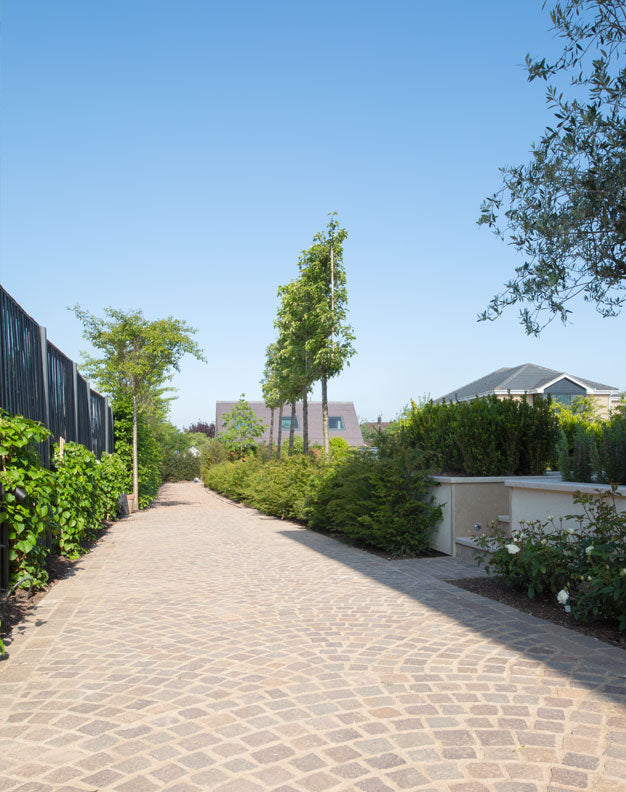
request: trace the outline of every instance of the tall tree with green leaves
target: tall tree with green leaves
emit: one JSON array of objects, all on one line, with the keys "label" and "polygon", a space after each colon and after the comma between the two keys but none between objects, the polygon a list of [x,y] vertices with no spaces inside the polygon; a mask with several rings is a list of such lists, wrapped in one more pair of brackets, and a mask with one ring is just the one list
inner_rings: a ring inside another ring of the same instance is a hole
[{"label": "tall tree with green leaves", "polygon": [[277,345],[277,363],[280,373],[280,386],[285,400],[292,405],[289,449],[292,453],[295,423],[295,407],[298,400],[303,399],[303,430],[304,452],[308,454],[308,420],[307,399],[313,383],[317,377],[308,344],[313,335],[310,296],[302,277],[279,288],[278,294],[280,299],[275,325],[279,333]]},{"label": "tall tree with green leaves", "polygon": [[343,262],[343,245],[348,232],[339,225],[335,211],[329,214],[329,219],[325,231],[315,234],[312,246],[300,256],[299,264],[302,292],[306,297],[306,321],[310,332],[305,345],[313,370],[319,373],[322,392],[323,444],[325,453],[329,454],[328,409],[328,399],[327,388],[329,379],[339,374],[355,353],[353,344],[354,338],[352,327],[347,323],[348,303],[346,271]]},{"label": "tall tree with green leaves", "polygon": [[529,81],[569,78],[572,92],[549,83],[546,93],[547,104],[554,113],[554,123],[546,128],[527,165],[501,168],[502,187],[482,204],[480,220],[525,257],[501,293],[495,296],[479,319],[496,319],[507,306],[521,305],[520,317],[527,333],[536,335],[556,316],[566,323],[572,300],[581,294],[604,317],[615,316],[623,307],[626,284],[626,65],[618,59],[626,54],[626,3],[622,0],[567,0],[553,4],[550,14],[555,34],[563,40],[563,51],[555,61],[525,56]]},{"label": "tall tree with green leaves", "polygon": [[163,404],[164,385],[171,377],[174,371],[180,371],[180,361],[185,354],[190,354],[200,360],[205,360],[201,349],[191,336],[197,331],[185,322],[171,317],[151,321],[145,318],[142,311],[125,311],[108,307],[104,309],[105,318],[97,317],[75,305],[72,310],[83,325],[83,337],[100,353],[99,357],[83,354],[84,360],[82,368],[89,378],[94,380],[100,390],[114,398],[129,398],[132,402],[132,468],[134,503],[139,504],[137,438],[138,412],[147,412]]}]

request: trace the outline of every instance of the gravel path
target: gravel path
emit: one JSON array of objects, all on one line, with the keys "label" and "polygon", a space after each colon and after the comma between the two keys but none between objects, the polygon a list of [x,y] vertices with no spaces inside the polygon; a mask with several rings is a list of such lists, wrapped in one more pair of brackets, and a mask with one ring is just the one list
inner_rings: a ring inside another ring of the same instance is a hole
[{"label": "gravel path", "polygon": [[191,483],[166,485],[156,506],[117,523],[77,569],[49,592],[15,636],[0,667],[0,790],[27,792],[94,790],[197,792],[400,792],[535,792],[569,790],[626,791],[626,661],[622,651],[454,587],[443,581],[472,574],[472,566],[447,557],[391,562],[223,500]]}]

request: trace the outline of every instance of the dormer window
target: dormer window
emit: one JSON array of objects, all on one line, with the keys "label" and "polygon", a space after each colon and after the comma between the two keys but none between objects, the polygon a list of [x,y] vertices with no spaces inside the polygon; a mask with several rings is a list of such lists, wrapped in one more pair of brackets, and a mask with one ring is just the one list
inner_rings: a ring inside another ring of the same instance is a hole
[{"label": "dormer window", "polygon": [[329,416],[328,423],[329,429],[340,430],[344,430],[345,428],[344,422],[342,416]]}]

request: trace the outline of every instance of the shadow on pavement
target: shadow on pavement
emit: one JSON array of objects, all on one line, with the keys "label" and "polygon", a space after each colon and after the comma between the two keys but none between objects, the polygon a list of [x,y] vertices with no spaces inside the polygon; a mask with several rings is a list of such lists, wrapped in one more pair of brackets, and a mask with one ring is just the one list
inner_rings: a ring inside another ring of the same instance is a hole
[{"label": "shadow on pavement", "polygon": [[452,558],[425,558],[391,561],[343,544],[316,532],[295,528],[279,531],[283,536],[355,570],[382,585],[412,598],[421,604],[450,618],[486,638],[569,677],[574,683],[614,701],[626,704],[626,652],[580,633],[575,632],[516,610],[499,602],[482,597],[449,584],[444,580],[480,574],[475,565]]}]

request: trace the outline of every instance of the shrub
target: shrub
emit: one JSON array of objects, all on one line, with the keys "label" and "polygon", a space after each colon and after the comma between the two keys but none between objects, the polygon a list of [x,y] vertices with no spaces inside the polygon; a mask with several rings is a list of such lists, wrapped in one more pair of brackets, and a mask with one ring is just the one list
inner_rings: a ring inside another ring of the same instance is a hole
[{"label": "shrub", "polygon": [[329,441],[329,452],[332,459],[336,461],[340,461],[346,458],[350,451],[350,447],[345,438],[339,437],[332,437]]},{"label": "shrub", "polygon": [[202,461],[200,455],[194,455],[187,451],[174,451],[166,454],[163,463],[163,479],[166,481],[173,481],[192,480],[201,475]]},{"label": "shrub", "polygon": [[614,483],[626,483],[626,417],[619,412],[606,422],[599,421],[587,422],[583,420],[571,421],[561,430],[557,449],[559,469],[564,480],[570,481],[587,482],[596,481]]},{"label": "shrub", "polygon": [[430,401],[418,407],[414,402],[400,422],[399,428],[408,443],[421,452],[425,467],[441,472],[474,476],[503,475],[541,475],[555,455],[554,450],[557,438],[557,422],[550,405],[550,400],[536,399],[532,406],[524,400],[498,399],[495,395],[459,403],[434,403]]},{"label": "shrub", "polygon": [[255,458],[219,464],[204,470],[204,484],[218,492],[281,518],[294,519],[341,534],[361,543],[379,548],[394,554],[423,551],[428,546],[430,530],[441,517],[441,508],[433,504],[429,494],[430,480],[420,467],[421,457],[416,450],[397,444],[392,448],[389,440],[377,457],[371,450],[345,450],[341,444],[336,444],[337,457],[295,455],[264,463]]},{"label": "shrub", "polygon": [[480,549],[477,553],[478,563],[485,562],[488,550],[493,552],[492,558],[486,562],[487,572],[499,574],[516,586],[525,588],[529,597],[552,594],[568,609],[577,620],[585,621],[602,618],[619,620],[619,630],[626,630],[626,514],[617,512],[613,496],[609,493],[602,493],[597,497],[577,493],[573,502],[583,506],[583,515],[565,517],[557,528],[553,520],[524,524],[508,538],[499,528],[477,539]]},{"label": "shrub", "polygon": [[127,475],[126,468],[123,461],[117,453],[111,454],[104,452],[101,457],[97,471],[98,475],[98,487],[100,494],[100,512],[98,516],[100,521],[108,521],[116,518],[119,514],[119,496],[125,492]]},{"label": "shrub", "polygon": [[372,546],[393,554],[419,553],[429,547],[431,531],[441,518],[441,509],[429,494],[433,482],[423,469],[421,452],[394,441],[389,436],[377,456],[368,449],[355,450],[332,468],[321,482],[311,510],[311,524],[340,533],[360,543]]},{"label": "shrub", "polygon": [[260,464],[253,456],[245,460],[239,460],[232,462],[226,461],[204,470],[204,482],[206,486],[234,500],[243,501],[246,497],[247,490],[251,478],[257,470]]},{"label": "shrub", "polygon": [[626,415],[618,413],[611,417],[610,421],[603,424],[601,433],[599,455],[600,479],[604,481],[626,484]]},{"label": "shrub", "polygon": [[[56,525],[54,521],[53,492],[54,482],[53,475],[43,467],[36,444],[46,442],[50,435],[49,431],[40,424],[20,416],[11,416],[0,410],[0,482],[6,491],[2,503],[2,520],[8,524],[8,534],[10,549],[10,578],[12,583],[27,575],[31,576],[36,587],[46,584],[48,577],[44,562],[48,553],[47,544],[55,539]],[[26,499],[20,504],[13,493],[18,486],[26,492]]]},{"label": "shrub", "polygon": [[58,446],[55,446],[53,458],[55,469],[54,481],[56,516],[60,531],[58,541],[60,551],[70,558],[75,558],[84,552],[85,542],[93,539],[105,520],[112,516],[117,516],[119,495],[125,490],[126,470],[121,459],[116,454],[103,454],[101,460],[96,459],[95,455],[83,446],[73,442],[67,442],[64,446],[62,458]]},{"label": "shrub", "polygon": [[201,459],[203,471],[226,460],[227,458],[228,452],[225,446],[216,438],[210,439],[202,453]]}]

